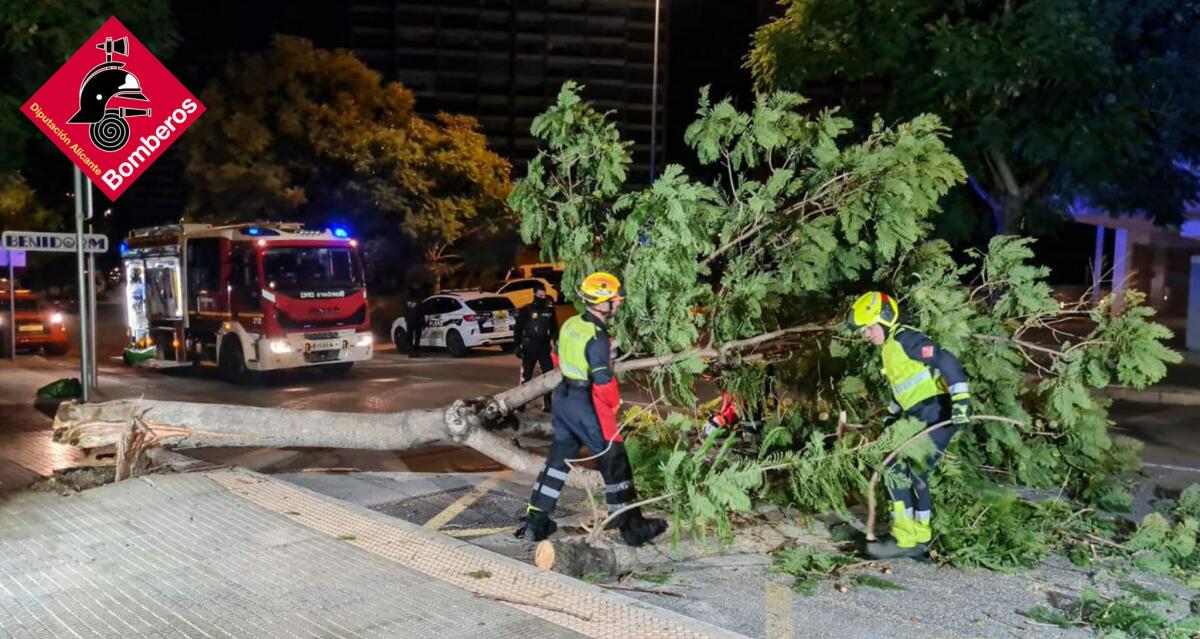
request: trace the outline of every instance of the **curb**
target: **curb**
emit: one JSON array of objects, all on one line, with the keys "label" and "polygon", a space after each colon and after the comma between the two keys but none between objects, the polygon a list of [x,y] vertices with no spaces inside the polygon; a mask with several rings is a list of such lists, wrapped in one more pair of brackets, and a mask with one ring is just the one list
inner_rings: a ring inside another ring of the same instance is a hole
[{"label": "curb", "polygon": [[1112,399],[1141,403],[1183,406],[1200,406],[1200,391],[1187,390],[1172,388],[1161,390],[1138,390],[1126,387],[1113,386],[1104,388],[1100,393]]}]

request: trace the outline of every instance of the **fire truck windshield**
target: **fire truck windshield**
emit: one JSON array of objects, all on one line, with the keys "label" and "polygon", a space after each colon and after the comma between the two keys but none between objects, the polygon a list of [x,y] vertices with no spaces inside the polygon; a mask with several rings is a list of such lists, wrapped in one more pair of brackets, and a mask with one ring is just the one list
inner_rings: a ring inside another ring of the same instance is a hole
[{"label": "fire truck windshield", "polygon": [[264,253],[263,264],[265,279],[272,288],[285,289],[338,286],[361,286],[362,280],[361,266],[356,253],[349,248],[343,247],[278,247],[267,249]]}]

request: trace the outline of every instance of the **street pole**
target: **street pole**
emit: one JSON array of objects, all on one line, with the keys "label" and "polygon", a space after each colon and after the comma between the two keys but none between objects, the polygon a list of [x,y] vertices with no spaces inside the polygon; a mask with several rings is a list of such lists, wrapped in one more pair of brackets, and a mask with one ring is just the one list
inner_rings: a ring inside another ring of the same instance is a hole
[{"label": "street pole", "polygon": [[[93,389],[98,390],[98,369],[96,335],[96,286],[95,253],[88,251],[87,258],[88,275],[87,279],[88,287],[88,316],[90,320],[88,333],[89,345],[90,382]],[[86,183],[86,218],[88,222],[88,235],[92,233],[92,220],[94,216],[93,206],[94,200],[93,184],[89,179]]]},{"label": "street pole", "polygon": [[75,199],[76,255],[77,259],[80,325],[80,355],[82,399],[85,403],[89,401],[90,389],[88,381],[89,373],[89,350],[88,319],[87,315],[88,303],[85,282],[84,236],[83,225],[84,220],[83,203],[82,175],[79,168],[75,166],[74,173]]},{"label": "street pole", "polygon": [[649,174],[650,184],[654,182],[656,171],[657,121],[657,109],[659,54],[659,34],[660,0],[655,0],[653,58],[652,83],[651,141]]},{"label": "street pole", "polygon": [[15,310],[15,288],[16,288],[13,262],[15,258],[13,251],[7,251],[8,273],[9,305],[9,322],[8,331],[10,339],[9,342],[9,353],[10,359],[15,360],[16,333]]}]

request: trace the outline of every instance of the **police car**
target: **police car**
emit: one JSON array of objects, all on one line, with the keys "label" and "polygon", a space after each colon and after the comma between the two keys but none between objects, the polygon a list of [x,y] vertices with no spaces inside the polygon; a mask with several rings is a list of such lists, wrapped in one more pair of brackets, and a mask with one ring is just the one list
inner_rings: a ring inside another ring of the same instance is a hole
[{"label": "police car", "polygon": [[[425,320],[420,343],[422,347],[444,347],[455,357],[465,356],[471,348],[490,345],[499,345],[506,351],[514,349],[513,332],[516,316],[516,310],[512,302],[504,295],[473,291],[449,291],[426,298],[421,304],[421,310]],[[409,337],[407,324],[403,316],[393,321],[391,329],[392,338],[399,352],[408,351]]]}]

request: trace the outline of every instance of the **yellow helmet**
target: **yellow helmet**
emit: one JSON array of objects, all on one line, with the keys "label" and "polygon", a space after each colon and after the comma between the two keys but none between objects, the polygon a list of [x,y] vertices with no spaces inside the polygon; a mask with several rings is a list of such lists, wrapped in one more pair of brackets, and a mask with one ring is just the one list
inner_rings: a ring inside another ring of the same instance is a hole
[{"label": "yellow helmet", "polygon": [[588,304],[599,304],[623,297],[622,285],[617,277],[607,272],[594,272],[586,277],[578,290],[579,295]]},{"label": "yellow helmet", "polygon": [[898,323],[899,315],[898,306],[894,299],[882,292],[874,291],[862,295],[855,301],[848,315],[847,324],[853,329],[859,329],[877,323],[889,328],[893,327]]}]

